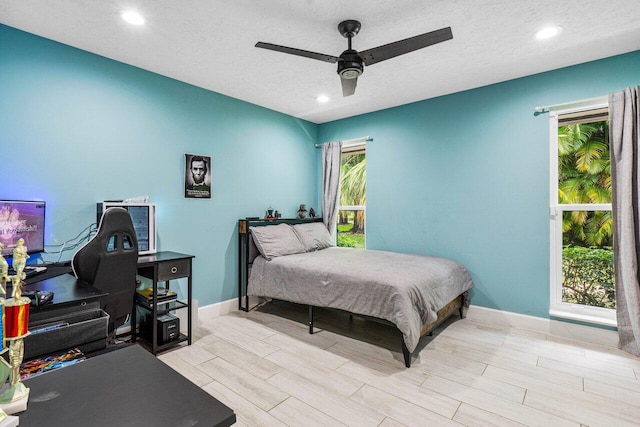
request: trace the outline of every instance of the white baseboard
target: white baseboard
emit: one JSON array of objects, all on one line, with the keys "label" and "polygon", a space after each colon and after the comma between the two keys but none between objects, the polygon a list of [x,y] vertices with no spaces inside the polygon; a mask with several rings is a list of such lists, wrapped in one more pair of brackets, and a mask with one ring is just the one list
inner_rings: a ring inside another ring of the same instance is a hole
[{"label": "white baseboard", "polygon": [[467,318],[484,323],[527,329],[543,333],[570,339],[616,348],[618,344],[618,333],[615,331],[583,325],[509,312],[471,305],[467,314]]},{"label": "white baseboard", "polygon": [[[225,315],[233,311],[238,310],[238,298],[233,298],[235,299],[228,300],[213,304],[201,307],[198,310],[198,318],[202,321],[206,322],[206,321],[214,319],[220,316]],[[252,307],[257,304],[260,300],[256,297],[250,297],[249,306]]]},{"label": "white baseboard", "polygon": [[238,309],[238,300],[234,298],[234,299],[224,301],[204,306],[198,309],[198,316],[201,322],[205,322],[227,314],[233,311]]}]

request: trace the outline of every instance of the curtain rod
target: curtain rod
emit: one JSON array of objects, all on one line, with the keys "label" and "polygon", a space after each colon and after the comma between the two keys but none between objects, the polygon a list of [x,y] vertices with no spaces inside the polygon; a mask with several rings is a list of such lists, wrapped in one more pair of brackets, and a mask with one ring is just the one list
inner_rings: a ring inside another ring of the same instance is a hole
[{"label": "curtain rod", "polygon": [[589,106],[597,103],[600,104],[605,104],[609,101],[607,96],[599,96],[601,97],[596,97],[582,100],[563,103],[539,107],[534,107],[534,115],[536,116],[540,114],[547,113],[551,111],[562,109],[567,109],[578,108],[584,106]]},{"label": "curtain rod", "polygon": [[[343,145],[343,147],[353,145],[357,145],[361,143],[373,141],[373,138],[369,136],[365,136],[365,137],[356,138],[342,141]],[[315,144],[315,147],[318,148],[322,147],[322,144]]]}]

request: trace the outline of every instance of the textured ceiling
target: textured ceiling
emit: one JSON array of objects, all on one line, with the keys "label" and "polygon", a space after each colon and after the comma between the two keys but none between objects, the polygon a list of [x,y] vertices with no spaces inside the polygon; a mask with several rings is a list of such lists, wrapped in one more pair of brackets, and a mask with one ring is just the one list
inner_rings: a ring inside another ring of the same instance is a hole
[{"label": "textured ceiling", "polygon": [[[391,1],[387,0],[196,0],[0,0],[0,23],[207,89],[317,123],[343,118],[632,51],[640,49],[640,0],[430,0]],[[359,80],[355,95],[343,99],[336,65],[257,48],[254,43],[261,41],[337,56],[347,47],[347,40],[338,33],[337,24],[344,19],[358,19],[363,27],[353,41],[353,47],[360,51],[448,26],[452,28],[454,39],[367,67]],[[146,18],[147,24],[141,27],[130,26],[120,19],[119,13],[126,8],[136,9]],[[533,33],[549,24],[563,26],[563,32],[556,39],[537,41]],[[327,104],[320,104],[315,99],[321,93],[331,97]]]}]

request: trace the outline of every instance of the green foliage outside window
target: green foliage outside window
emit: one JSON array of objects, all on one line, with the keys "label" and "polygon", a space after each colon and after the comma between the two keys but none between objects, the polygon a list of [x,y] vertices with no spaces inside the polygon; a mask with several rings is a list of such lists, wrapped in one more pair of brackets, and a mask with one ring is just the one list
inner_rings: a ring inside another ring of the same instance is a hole
[{"label": "green foliage outside window", "polygon": [[609,249],[598,249],[575,246],[563,247],[563,301],[597,307],[615,308],[614,270],[613,261],[613,251]]},{"label": "green foliage outside window", "polygon": [[[560,126],[558,130],[558,139],[559,183],[558,198],[560,204],[611,203],[611,170],[609,144],[608,137],[609,133],[607,121],[592,123],[582,123]],[[610,211],[604,211],[586,212],[574,211],[567,215],[563,216],[563,245],[567,244],[586,246],[612,246],[612,219]]]},{"label": "green foliage outside window", "polygon": [[338,225],[337,246],[342,247],[358,248],[363,249],[365,248],[364,233],[349,233],[352,228],[352,223],[346,223],[348,224]]},{"label": "green foliage outside window", "polygon": [[[340,204],[343,206],[362,206],[366,205],[366,156],[364,150],[351,153],[343,153],[342,157],[340,191]],[[344,247],[364,248],[365,234],[365,210],[339,210],[338,215],[338,223],[337,246]]]},{"label": "green foliage outside window", "polygon": [[[612,214],[610,210],[565,211],[562,218],[563,248],[562,261],[563,301],[595,307],[615,308],[615,285],[612,245],[613,241],[613,229]],[[559,182],[558,199],[560,204],[611,204],[611,171],[608,121],[601,121],[589,123],[578,123],[558,127],[558,142]]]}]

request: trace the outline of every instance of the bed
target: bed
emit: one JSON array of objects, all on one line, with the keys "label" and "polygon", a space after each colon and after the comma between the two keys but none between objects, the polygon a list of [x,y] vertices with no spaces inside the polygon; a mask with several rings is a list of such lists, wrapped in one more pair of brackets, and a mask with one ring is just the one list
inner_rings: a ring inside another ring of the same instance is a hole
[{"label": "bed", "polygon": [[311,219],[239,220],[239,309],[249,311],[249,296],[281,300],[309,306],[309,332],[313,334],[313,307],[320,307],[341,310],[395,326],[402,334],[402,350],[405,366],[411,367],[411,354],[416,348],[420,339],[453,314],[458,313],[463,317],[469,305],[469,291],[473,286],[472,280],[464,266],[449,259],[381,251],[334,247],[320,217]]}]

